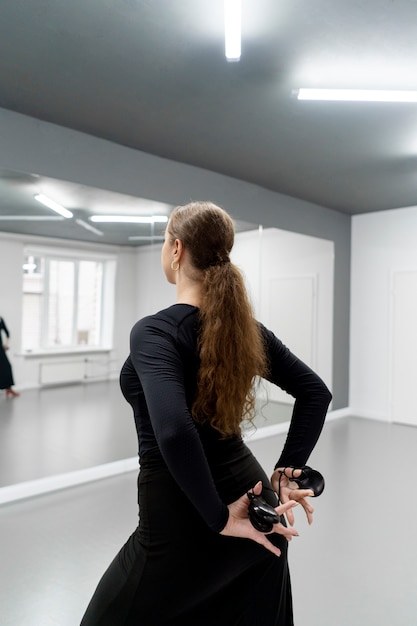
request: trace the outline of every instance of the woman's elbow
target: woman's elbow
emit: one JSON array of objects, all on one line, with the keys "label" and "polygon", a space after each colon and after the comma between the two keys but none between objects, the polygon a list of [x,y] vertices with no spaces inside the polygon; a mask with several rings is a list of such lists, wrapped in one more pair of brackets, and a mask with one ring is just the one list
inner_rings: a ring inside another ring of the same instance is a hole
[{"label": "woman's elbow", "polygon": [[326,407],[327,408],[330,404],[332,400],[333,396],[328,387],[324,384],[323,385],[323,389],[322,387],[321,395],[323,403]]}]

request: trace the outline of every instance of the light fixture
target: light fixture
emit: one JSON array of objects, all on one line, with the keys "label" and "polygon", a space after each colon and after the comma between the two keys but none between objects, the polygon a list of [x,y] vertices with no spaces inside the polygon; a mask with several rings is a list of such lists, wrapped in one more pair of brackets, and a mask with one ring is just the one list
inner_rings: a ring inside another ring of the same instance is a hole
[{"label": "light fixture", "polygon": [[163,236],[154,236],[150,235],[152,236],[129,236],[128,239],[132,241],[150,241],[155,242],[160,241],[164,241],[165,237]]},{"label": "light fixture", "polygon": [[73,216],[72,212],[70,211],[53,200],[42,194],[38,194],[34,196],[36,200],[61,215],[65,218],[72,218]]},{"label": "light fixture", "polygon": [[225,53],[227,61],[232,62],[236,62],[240,60],[241,54],[241,0],[224,0],[224,14],[225,36]]},{"label": "light fixture", "polygon": [[104,233],[101,231],[97,229],[81,219],[76,219],[75,222],[87,230],[99,236],[103,236]]},{"label": "light fixture", "polygon": [[168,221],[168,217],[159,215],[151,216],[137,216],[115,215],[94,215],[89,218],[92,222],[123,223],[141,223],[146,224],[161,223],[165,223]]},{"label": "light fixture", "polygon": [[349,101],[376,102],[416,103],[417,103],[417,91],[412,91],[402,90],[398,91],[394,90],[379,90],[357,89],[327,89],[305,88],[300,88],[297,93],[297,99],[302,100]]},{"label": "light fixture", "polygon": [[0,220],[7,221],[62,221],[64,217],[60,216],[56,216],[44,215],[39,216],[33,215],[0,215]]}]

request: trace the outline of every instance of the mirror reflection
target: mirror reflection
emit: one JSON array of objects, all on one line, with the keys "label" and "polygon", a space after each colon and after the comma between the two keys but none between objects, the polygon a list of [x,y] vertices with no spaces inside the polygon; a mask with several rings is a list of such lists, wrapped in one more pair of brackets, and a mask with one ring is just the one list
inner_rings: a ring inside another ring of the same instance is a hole
[{"label": "mirror reflection", "polygon": [[[167,283],[160,267],[161,241],[171,206],[35,175],[2,170],[0,174],[0,262],[10,270],[9,288],[1,300],[0,315],[7,321],[10,334],[8,353],[20,396],[12,400],[0,392],[0,488],[15,484],[136,459],[136,438],[130,409],[119,391],[118,377],[121,366],[128,354],[130,329],[138,318],[173,304],[175,294],[173,286]],[[257,317],[331,384],[332,356],[333,242],[241,221],[235,217],[236,237],[232,258],[244,274]],[[291,414],[293,398],[264,384],[260,391],[255,425],[258,430],[287,422]],[[33,199],[39,193],[47,195],[73,214],[67,219]],[[114,221],[93,222],[91,218],[98,215],[112,217]],[[76,220],[84,221],[91,229],[81,226]]]}]

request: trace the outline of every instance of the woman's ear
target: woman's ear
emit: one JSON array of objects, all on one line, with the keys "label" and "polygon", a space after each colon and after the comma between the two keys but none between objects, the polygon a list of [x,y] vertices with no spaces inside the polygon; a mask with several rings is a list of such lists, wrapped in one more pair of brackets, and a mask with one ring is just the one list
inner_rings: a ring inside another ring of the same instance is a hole
[{"label": "woman's ear", "polygon": [[175,261],[180,262],[183,253],[184,247],[182,241],[178,239],[175,239],[174,243],[174,247],[173,256]]}]

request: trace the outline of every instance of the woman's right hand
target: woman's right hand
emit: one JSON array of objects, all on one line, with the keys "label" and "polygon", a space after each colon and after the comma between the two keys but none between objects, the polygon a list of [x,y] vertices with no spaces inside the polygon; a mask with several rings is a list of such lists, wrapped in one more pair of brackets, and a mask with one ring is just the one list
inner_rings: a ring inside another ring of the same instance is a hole
[{"label": "woman's right hand", "polygon": [[[255,529],[249,519],[248,515],[249,497],[245,494],[234,502],[228,505],[229,513],[229,518],[226,525],[220,534],[227,536],[251,539],[261,545],[274,554],[279,557],[282,553],[275,545],[268,540],[268,534],[274,533],[283,535],[289,542],[293,536],[298,536],[298,532],[292,527],[287,527],[280,523],[274,524],[271,533],[265,534]],[[284,514],[297,505],[297,501],[291,500],[275,508],[278,515]],[[262,484],[260,480],[253,489],[254,495],[259,495],[262,491]]]},{"label": "woman's right hand", "polygon": [[[290,479],[300,477],[302,472],[302,468],[282,467],[275,470],[271,478],[271,483],[274,490],[279,496],[281,503],[287,503],[290,501],[297,501],[303,508],[307,517],[308,523],[312,525],[314,509],[307,498],[314,496],[314,492],[310,489],[299,489],[297,485]],[[294,523],[294,515],[290,509],[287,519],[291,527]]]}]

